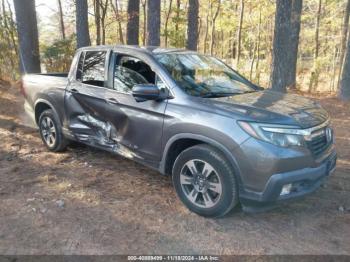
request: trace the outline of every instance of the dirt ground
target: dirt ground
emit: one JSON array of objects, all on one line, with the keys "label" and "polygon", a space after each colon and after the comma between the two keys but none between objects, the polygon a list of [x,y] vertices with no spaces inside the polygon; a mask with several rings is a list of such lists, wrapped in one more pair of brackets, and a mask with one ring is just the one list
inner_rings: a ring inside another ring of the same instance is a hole
[{"label": "dirt ground", "polygon": [[336,133],[336,140],[339,159],[336,172],[332,175],[326,185],[313,194],[304,199],[286,204],[268,212],[255,214],[247,214],[238,210],[221,219],[206,219],[189,212],[177,198],[170,179],[136,163],[105,152],[79,145],[71,145],[66,152],[57,154],[48,152],[42,143],[36,130],[28,126],[28,121],[23,111],[23,100],[16,88],[2,85],[0,91],[0,254],[156,254],[337,254],[350,254],[350,105],[343,104],[334,98],[324,98],[319,100],[331,114]]}]

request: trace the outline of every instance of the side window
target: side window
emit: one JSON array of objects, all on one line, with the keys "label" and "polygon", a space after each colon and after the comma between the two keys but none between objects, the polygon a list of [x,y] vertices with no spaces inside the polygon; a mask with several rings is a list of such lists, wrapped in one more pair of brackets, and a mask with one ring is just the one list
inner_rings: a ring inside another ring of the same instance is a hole
[{"label": "side window", "polygon": [[[105,76],[105,69],[106,51],[86,51],[85,54],[82,72],[82,76],[81,77],[82,83],[103,87],[104,86]],[[80,62],[79,60],[78,71],[79,69]],[[79,71],[77,72],[77,76],[78,78]]]},{"label": "side window", "polygon": [[117,63],[115,68],[114,81],[114,89],[119,90],[117,91],[123,92],[130,93],[134,85],[139,84],[155,84],[156,78],[156,74],[152,70],[149,65],[138,59],[130,56],[122,56],[117,59]]}]

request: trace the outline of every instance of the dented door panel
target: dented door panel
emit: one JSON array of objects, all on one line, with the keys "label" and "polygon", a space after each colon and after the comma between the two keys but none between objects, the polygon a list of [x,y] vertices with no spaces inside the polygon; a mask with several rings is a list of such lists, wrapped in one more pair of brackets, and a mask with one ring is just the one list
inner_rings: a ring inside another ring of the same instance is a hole
[{"label": "dented door panel", "polygon": [[105,114],[108,109],[105,98],[107,71],[109,61],[109,51],[97,51],[95,52],[87,52],[81,53],[76,76],[77,80],[73,79],[66,92],[65,103],[68,119],[68,129],[72,132],[75,139],[81,142],[108,150],[116,151],[116,142],[113,138],[115,133],[113,127],[110,123],[105,121]]},{"label": "dented door panel", "polygon": [[67,114],[67,126],[77,141],[119,154],[125,157],[130,158],[150,166],[157,168],[161,159],[161,142],[164,117],[167,101],[147,101],[138,103],[130,93],[122,93],[113,89],[113,81],[114,77],[113,72],[115,60],[111,59],[108,54],[105,67],[104,87],[82,83],[81,80],[72,80],[65,95],[65,106]]},{"label": "dented door panel", "polygon": [[103,116],[106,110],[106,102],[104,98],[104,88],[100,88],[95,86],[87,85],[77,82],[72,84],[70,89],[66,91],[65,99],[65,103],[68,120],[68,127],[78,141],[84,142],[90,144],[98,144],[106,141],[109,127],[103,120]]},{"label": "dented door panel", "polygon": [[81,142],[106,150],[113,152],[128,158],[132,158],[136,160],[142,161],[143,157],[139,156],[133,149],[120,143],[121,139],[120,133],[111,121],[113,112],[106,101],[105,96],[105,93],[109,90],[104,88],[100,88],[92,86],[90,91],[88,87],[82,88],[86,93],[84,94],[67,92],[67,107],[69,107],[71,119],[69,128],[73,132],[76,139]]},{"label": "dented door panel", "polygon": [[138,103],[131,94],[118,92],[115,90],[106,90],[106,101],[112,98],[117,102],[111,103],[107,103],[108,107],[106,114],[106,119],[114,126],[116,133],[116,140],[120,145],[125,147],[136,154],[142,161],[152,165],[159,162],[161,158],[161,144],[158,142],[161,141],[164,117],[167,101],[147,101]]}]

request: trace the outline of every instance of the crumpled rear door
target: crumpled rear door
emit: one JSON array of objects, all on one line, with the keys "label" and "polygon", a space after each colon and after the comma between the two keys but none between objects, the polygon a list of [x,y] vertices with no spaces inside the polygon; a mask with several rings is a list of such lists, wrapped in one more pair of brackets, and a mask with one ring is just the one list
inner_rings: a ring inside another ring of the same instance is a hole
[{"label": "crumpled rear door", "polygon": [[65,104],[68,120],[68,128],[73,134],[75,138],[79,141],[97,146],[110,146],[111,142],[109,138],[112,126],[104,121],[104,116],[107,109],[105,98],[105,94],[106,90],[104,84],[106,77],[104,72],[106,67],[107,59],[107,51],[89,51],[82,54],[79,60],[76,79],[71,82],[67,90],[65,97]]}]

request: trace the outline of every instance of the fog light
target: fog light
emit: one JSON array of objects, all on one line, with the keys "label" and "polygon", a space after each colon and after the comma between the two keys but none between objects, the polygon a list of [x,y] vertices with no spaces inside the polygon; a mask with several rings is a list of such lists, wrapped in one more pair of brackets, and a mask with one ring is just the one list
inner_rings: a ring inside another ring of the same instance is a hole
[{"label": "fog light", "polygon": [[292,184],[288,184],[284,185],[281,191],[280,195],[285,195],[290,194],[292,188]]}]

